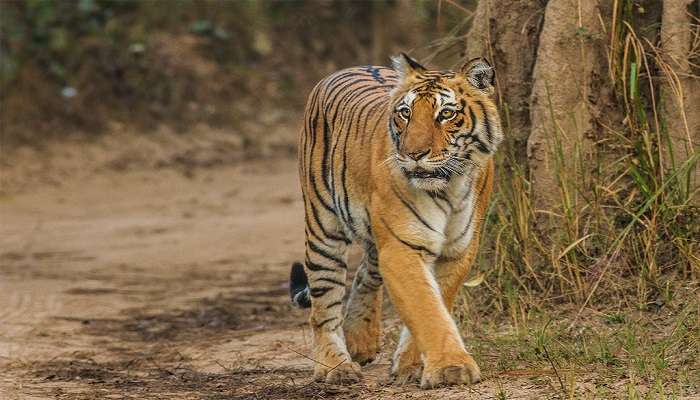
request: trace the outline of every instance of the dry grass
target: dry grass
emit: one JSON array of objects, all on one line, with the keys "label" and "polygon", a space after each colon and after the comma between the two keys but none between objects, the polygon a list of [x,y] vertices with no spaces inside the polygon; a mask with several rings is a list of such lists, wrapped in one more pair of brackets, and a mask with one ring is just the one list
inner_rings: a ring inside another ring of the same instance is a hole
[{"label": "dry grass", "polygon": [[[490,209],[480,263],[486,276],[483,288],[465,290],[462,317],[466,332],[473,332],[472,345],[480,361],[501,374],[508,371],[550,371],[554,374],[545,381],[563,398],[677,398],[700,393],[700,330],[699,326],[700,232],[700,210],[691,201],[699,189],[689,178],[700,156],[697,152],[683,163],[669,164],[673,156],[659,96],[660,82],[672,82],[673,96],[679,96],[678,77],[655,42],[640,35],[629,13],[632,2],[618,1],[611,26],[606,28],[609,39],[607,84],[614,88],[612,113],[619,112],[617,125],[602,124],[603,130],[595,140],[593,154],[584,153],[582,143],[575,143],[573,154],[563,154],[561,143],[568,135],[558,129],[558,121],[552,121],[548,144],[555,160],[560,186],[557,209],[547,214],[555,219],[557,228],[544,235],[534,227],[537,213],[527,175],[508,154],[501,160],[503,173]],[[490,322],[474,315],[489,315]],[[577,166],[574,170],[564,168],[564,164]]]}]

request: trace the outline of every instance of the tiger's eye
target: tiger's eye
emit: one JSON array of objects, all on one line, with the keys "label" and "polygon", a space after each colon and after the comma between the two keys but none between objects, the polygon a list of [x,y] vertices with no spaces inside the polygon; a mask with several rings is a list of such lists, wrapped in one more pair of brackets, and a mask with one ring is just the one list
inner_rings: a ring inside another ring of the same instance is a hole
[{"label": "tiger's eye", "polygon": [[443,120],[447,120],[451,118],[455,115],[455,111],[453,110],[447,109],[443,109],[440,113],[440,118]]},{"label": "tiger's eye", "polygon": [[409,118],[411,113],[409,108],[403,108],[399,110],[399,112],[402,118],[407,119]]}]

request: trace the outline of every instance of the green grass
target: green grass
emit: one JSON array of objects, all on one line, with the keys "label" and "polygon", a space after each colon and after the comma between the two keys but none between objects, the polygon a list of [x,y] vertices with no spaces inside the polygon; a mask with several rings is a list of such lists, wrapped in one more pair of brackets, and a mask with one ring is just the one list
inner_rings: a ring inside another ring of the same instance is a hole
[{"label": "green grass", "polygon": [[[636,399],[684,398],[690,395],[700,393],[700,325],[698,319],[698,308],[700,304],[696,301],[686,304],[668,304],[655,312],[618,310],[586,312],[573,327],[569,315],[576,308],[566,309],[558,308],[543,312],[531,312],[526,323],[516,326],[505,318],[496,321],[464,319],[462,329],[467,334],[466,342],[489,380],[506,382],[511,379],[526,379],[531,384],[563,398],[609,399],[613,398]],[[499,398],[507,398],[508,385],[504,384]]]}]

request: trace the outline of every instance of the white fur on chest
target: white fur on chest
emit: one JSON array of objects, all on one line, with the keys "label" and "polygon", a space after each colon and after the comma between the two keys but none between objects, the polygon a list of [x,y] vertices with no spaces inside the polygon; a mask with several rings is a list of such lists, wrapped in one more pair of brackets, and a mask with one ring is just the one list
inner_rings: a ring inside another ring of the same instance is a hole
[{"label": "white fur on chest", "polygon": [[424,238],[431,244],[431,248],[437,250],[437,253],[450,258],[456,257],[466,251],[474,235],[475,225],[474,215],[476,203],[476,194],[473,188],[474,171],[470,170],[458,180],[453,181],[445,192],[439,196],[424,194],[418,196],[416,204],[421,215],[436,231],[423,229]]},{"label": "white fur on chest", "polygon": [[[476,205],[476,194],[473,187],[475,172],[475,168],[470,168],[464,174],[454,179],[445,191],[438,195],[432,194],[417,188],[405,194],[407,203],[404,212],[412,215],[401,222],[408,224],[399,230],[408,236],[404,237],[417,245],[423,246],[438,255],[449,258],[457,257],[466,251],[474,235],[476,223],[474,214]],[[362,204],[351,204],[350,208],[354,218],[352,227],[344,225],[346,234],[355,240],[359,239],[366,243],[374,243],[370,227],[369,216]]]},{"label": "white fur on chest", "polygon": [[442,251],[442,255],[449,258],[455,257],[463,253],[469,245],[473,237],[475,224],[474,218],[475,210],[475,192],[470,188],[469,192],[465,194],[460,203],[456,208],[450,218],[445,233],[446,239],[443,245]]}]

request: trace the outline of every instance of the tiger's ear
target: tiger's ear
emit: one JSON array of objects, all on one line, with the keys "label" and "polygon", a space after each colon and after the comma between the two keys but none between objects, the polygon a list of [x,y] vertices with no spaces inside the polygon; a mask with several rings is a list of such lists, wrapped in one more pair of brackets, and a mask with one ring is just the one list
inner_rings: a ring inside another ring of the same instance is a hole
[{"label": "tiger's ear", "polygon": [[461,73],[465,74],[470,83],[476,88],[483,91],[492,92],[494,86],[495,76],[495,71],[488,61],[482,58],[474,58],[463,65],[461,69]]},{"label": "tiger's ear", "polygon": [[395,71],[399,73],[399,74],[402,79],[412,74],[418,73],[426,71],[426,68],[419,64],[416,60],[401,52],[399,55],[392,57],[392,64]]}]

